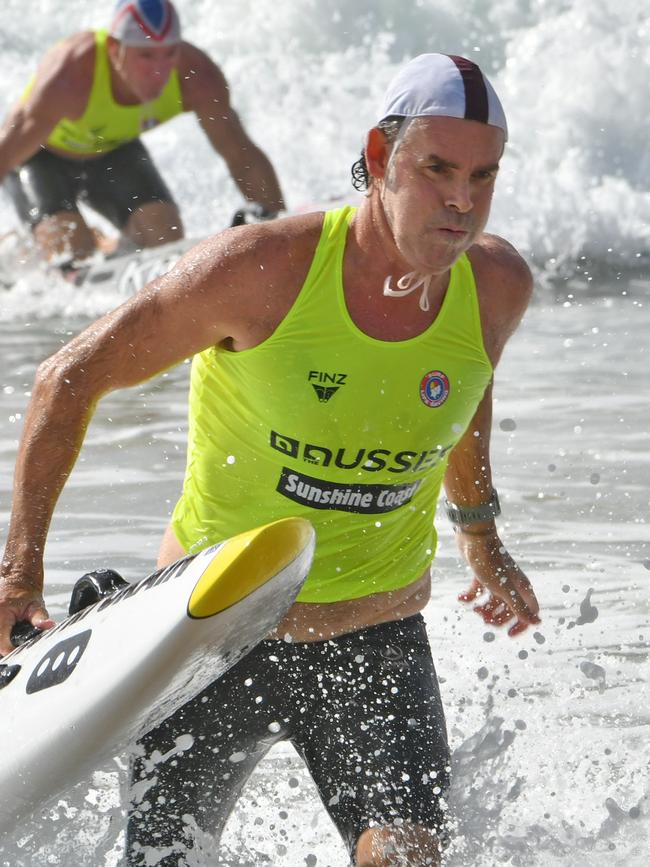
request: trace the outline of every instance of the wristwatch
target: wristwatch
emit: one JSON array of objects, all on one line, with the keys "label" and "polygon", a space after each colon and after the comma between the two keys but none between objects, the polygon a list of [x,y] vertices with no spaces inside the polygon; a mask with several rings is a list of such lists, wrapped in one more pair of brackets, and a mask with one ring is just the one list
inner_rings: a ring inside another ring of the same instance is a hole
[{"label": "wristwatch", "polygon": [[494,488],[491,496],[488,501],[475,506],[460,506],[445,500],[446,511],[449,519],[452,523],[460,525],[469,525],[486,521],[491,520],[501,514],[500,504],[497,492]]}]

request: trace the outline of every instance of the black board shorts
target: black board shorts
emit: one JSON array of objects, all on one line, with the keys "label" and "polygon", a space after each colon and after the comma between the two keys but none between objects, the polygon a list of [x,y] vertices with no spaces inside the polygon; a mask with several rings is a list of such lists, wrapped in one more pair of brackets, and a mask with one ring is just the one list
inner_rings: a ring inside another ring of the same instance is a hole
[{"label": "black board shorts", "polygon": [[215,683],[144,737],[132,766],[132,798],[127,836],[126,863],[134,866],[155,863],[161,867],[186,865],[187,852],[194,847],[193,825],[218,839],[251,772],[275,742],[289,740],[303,759],[315,783],[323,803],[353,857],[358,838],[367,827],[409,823],[425,826],[442,839],[446,838],[444,797],[449,785],[450,759],[443,710],[423,617],[417,616],[378,625],[325,642],[295,643],[266,639]]},{"label": "black board shorts", "polygon": [[155,201],[174,203],[171,194],[154,164],[148,151],[139,139],[135,139],[102,156],[91,159],[69,159],[44,149],[40,150],[20,167],[7,175],[4,183],[22,221],[34,228],[43,218],[61,212],[78,212],[78,204],[81,200],[107,219],[120,230],[124,228],[133,212],[141,205]]}]

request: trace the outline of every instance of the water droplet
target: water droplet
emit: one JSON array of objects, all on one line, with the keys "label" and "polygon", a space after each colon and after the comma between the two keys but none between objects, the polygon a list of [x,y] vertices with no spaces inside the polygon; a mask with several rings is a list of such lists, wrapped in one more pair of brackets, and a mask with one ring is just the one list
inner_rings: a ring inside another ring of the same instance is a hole
[{"label": "water droplet", "polygon": [[580,605],[580,615],[576,620],[576,625],[581,625],[594,622],[598,616],[598,609],[591,605],[591,597],[594,589],[590,587],[585,598]]},{"label": "water droplet", "polygon": [[245,759],[247,755],[245,752],[235,752],[229,756],[229,761],[233,763],[239,763]]},{"label": "water droplet", "polygon": [[580,669],[585,676],[591,679],[600,681],[604,683],[606,676],[605,669],[601,666],[586,660],[583,660],[580,664]]}]

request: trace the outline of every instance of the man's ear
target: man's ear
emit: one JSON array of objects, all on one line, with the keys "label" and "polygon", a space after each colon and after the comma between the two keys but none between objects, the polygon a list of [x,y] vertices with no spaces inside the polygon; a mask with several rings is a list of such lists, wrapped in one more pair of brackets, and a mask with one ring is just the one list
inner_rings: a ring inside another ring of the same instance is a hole
[{"label": "man's ear", "polygon": [[365,150],[366,163],[369,175],[373,178],[378,179],[384,179],[390,153],[390,147],[385,134],[379,127],[374,127],[368,132]]},{"label": "man's ear", "polygon": [[120,48],[120,42],[113,37],[109,35],[106,38],[106,45],[107,53],[111,61],[115,64],[117,61]]}]

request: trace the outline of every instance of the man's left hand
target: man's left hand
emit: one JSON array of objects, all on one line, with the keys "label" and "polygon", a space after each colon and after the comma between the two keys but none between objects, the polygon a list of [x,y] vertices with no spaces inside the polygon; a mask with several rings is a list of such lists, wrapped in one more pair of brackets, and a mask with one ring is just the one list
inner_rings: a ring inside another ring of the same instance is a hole
[{"label": "man's left hand", "polygon": [[515,623],[508,629],[508,636],[513,637],[523,632],[531,625],[540,624],[539,605],[529,580],[505,549],[495,529],[484,532],[458,529],[457,534],[458,546],[466,561],[475,574],[470,588],[458,597],[461,602],[473,602],[486,591],[490,594],[487,601],[474,606],[474,610],[481,616],[486,624],[500,626],[516,618]]}]

